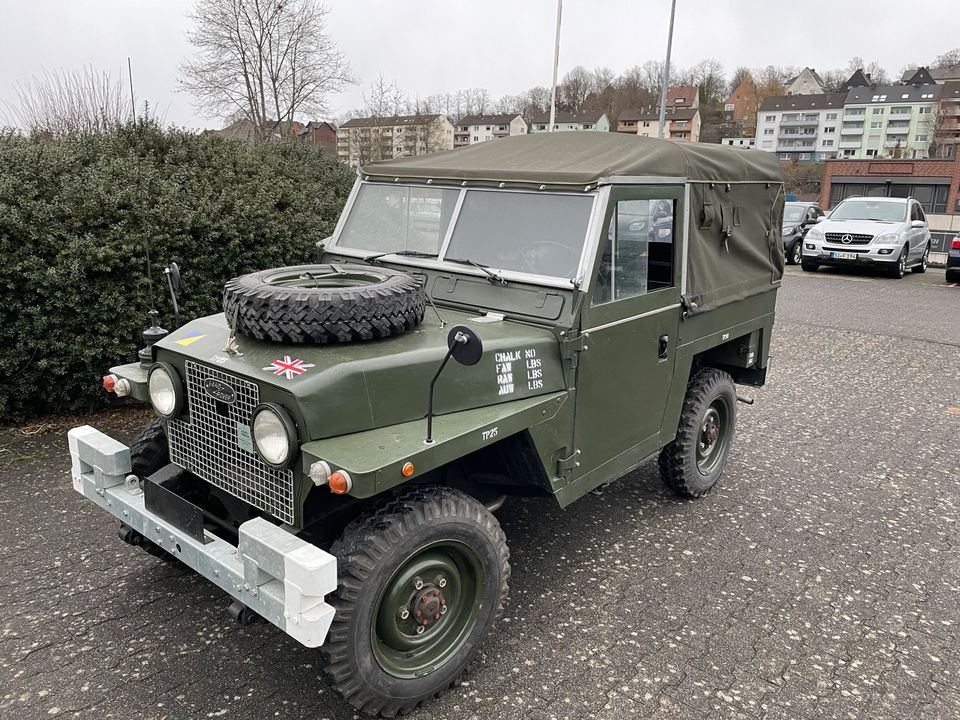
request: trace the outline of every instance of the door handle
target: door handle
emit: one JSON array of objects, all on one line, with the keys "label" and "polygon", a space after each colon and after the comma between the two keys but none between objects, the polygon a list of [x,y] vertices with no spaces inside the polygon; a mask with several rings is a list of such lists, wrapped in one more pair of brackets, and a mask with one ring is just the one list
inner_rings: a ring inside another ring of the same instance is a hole
[{"label": "door handle", "polygon": [[669,339],[669,335],[660,335],[658,342],[658,359],[666,359],[668,354]]}]

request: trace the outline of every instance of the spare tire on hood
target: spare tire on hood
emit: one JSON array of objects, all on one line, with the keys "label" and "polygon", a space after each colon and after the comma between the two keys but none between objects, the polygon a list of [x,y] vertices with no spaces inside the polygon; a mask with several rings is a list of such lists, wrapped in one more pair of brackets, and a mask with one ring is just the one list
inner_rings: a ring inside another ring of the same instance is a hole
[{"label": "spare tire on hood", "polygon": [[237,277],[227,282],[224,289],[224,310],[227,321],[236,333],[262,340],[293,343],[314,343],[345,342],[383,338],[413,329],[422,321],[425,309],[425,295],[421,281],[407,273],[393,269],[355,264],[323,264],[286,267],[261,271]]}]

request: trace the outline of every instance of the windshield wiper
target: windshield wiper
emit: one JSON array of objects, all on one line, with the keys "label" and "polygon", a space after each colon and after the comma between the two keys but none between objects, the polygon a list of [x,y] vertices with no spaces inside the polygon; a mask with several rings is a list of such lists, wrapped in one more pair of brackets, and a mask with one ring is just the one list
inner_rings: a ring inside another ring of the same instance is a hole
[{"label": "windshield wiper", "polygon": [[465,259],[445,257],[444,260],[453,263],[469,265],[477,268],[484,272],[491,283],[498,284],[504,287],[508,282],[498,274],[490,270],[488,266],[470,259]]},{"label": "windshield wiper", "polygon": [[414,257],[423,258],[437,258],[439,254],[406,249],[408,250],[402,250],[383,252],[367,256],[363,258],[364,262],[372,264],[374,263],[384,256],[393,255]]}]

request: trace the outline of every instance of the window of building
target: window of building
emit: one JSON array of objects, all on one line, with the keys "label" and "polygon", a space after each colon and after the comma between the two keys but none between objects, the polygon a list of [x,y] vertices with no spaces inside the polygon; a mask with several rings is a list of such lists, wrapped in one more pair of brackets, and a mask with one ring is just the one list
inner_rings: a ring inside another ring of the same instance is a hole
[{"label": "window of building", "polygon": [[822,145],[825,147],[831,147],[834,145],[834,141],[831,139],[825,139],[827,140],[823,140]]},{"label": "window of building", "polygon": [[884,108],[873,108],[872,110],[872,114],[875,115],[880,115],[884,114]]},{"label": "window of building", "polygon": [[874,157],[878,154],[876,149],[868,149],[866,152],[866,156],[869,157]]},{"label": "window of building", "polygon": [[679,139],[684,139],[687,137],[687,133],[681,132],[679,133],[675,133],[676,138]]},{"label": "window of building", "polygon": [[732,140],[728,140],[727,143],[729,145],[734,145],[734,141]]},{"label": "window of building", "polygon": [[884,94],[873,95],[872,100],[874,102],[881,102],[886,101],[888,95]]},{"label": "window of building", "polygon": [[473,139],[474,142],[478,142],[479,140],[479,136],[475,135],[474,134]]},{"label": "window of building", "polygon": [[929,114],[931,111],[931,107],[927,106],[928,107],[922,107],[919,109],[919,113],[922,114]]},{"label": "window of building", "polygon": [[838,116],[838,114],[834,112],[835,113],[827,113],[826,116],[826,120],[836,120]]},{"label": "window of building", "polygon": [[764,128],[764,135],[773,135],[774,133],[774,129],[770,128],[766,128],[765,130]]},{"label": "window of building", "polygon": [[935,96],[934,95],[933,93],[924,93],[921,95],[921,99],[931,99]]},{"label": "window of building", "polygon": [[685,98],[679,97],[675,99],[675,104],[681,104],[685,103]]},{"label": "window of building", "polygon": [[875,129],[883,127],[882,126],[882,121],[872,121],[870,125],[871,129]]},{"label": "window of building", "polygon": [[582,128],[586,130],[590,130],[594,127],[592,123],[584,123]]},{"label": "window of building", "polygon": [[643,123],[643,127],[650,127],[650,121],[644,121]]},{"label": "window of building", "polygon": [[799,157],[800,160],[809,160],[810,158],[810,154],[808,153],[801,153]]},{"label": "window of building", "polygon": [[927,142],[928,140],[928,135],[924,134],[919,134],[915,136],[915,141],[918,142]]},{"label": "window of building", "polygon": [[779,156],[781,160],[790,160],[790,154],[788,153],[781,153],[780,156]]},{"label": "window of building", "polygon": [[765,121],[768,122],[773,122],[777,119],[775,115],[766,115],[765,117]]},{"label": "window of building", "polygon": [[829,126],[824,128],[823,132],[827,134],[834,133],[836,132],[836,126]]},{"label": "window of building", "polygon": [[674,227],[674,201],[669,199],[622,200],[616,203],[609,221],[607,235],[599,266],[592,304],[597,305],[643,295],[664,288],[673,287]]},{"label": "window of building", "polygon": [[539,129],[537,130],[546,130],[546,124],[538,124],[537,128]]},{"label": "window of building", "polygon": [[909,98],[909,94],[908,93],[904,93],[903,95],[902,93],[901,99],[907,99]]}]

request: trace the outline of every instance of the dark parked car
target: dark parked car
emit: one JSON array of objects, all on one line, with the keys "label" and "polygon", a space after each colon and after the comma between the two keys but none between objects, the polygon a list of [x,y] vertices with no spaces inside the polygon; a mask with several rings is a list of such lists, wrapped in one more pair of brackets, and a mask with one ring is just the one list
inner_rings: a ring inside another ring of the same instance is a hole
[{"label": "dark parked car", "polygon": [[786,262],[790,264],[800,264],[802,256],[802,240],[809,227],[817,222],[825,214],[815,203],[805,202],[787,202],[784,207],[784,211],[782,233]]},{"label": "dark parked car", "polygon": [[956,283],[960,282],[960,233],[952,241],[949,250],[946,268],[946,278],[947,282]]}]

